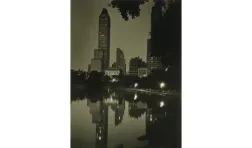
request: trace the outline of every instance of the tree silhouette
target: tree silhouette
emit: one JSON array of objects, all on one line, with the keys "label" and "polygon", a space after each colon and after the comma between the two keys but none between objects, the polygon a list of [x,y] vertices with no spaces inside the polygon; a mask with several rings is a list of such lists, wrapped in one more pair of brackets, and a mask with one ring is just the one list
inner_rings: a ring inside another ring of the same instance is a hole
[{"label": "tree silhouette", "polygon": [[129,17],[130,15],[133,20],[134,18],[139,16],[140,14],[140,5],[142,5],[147,2],[149,1],[147,0],[112,0],[110,4],[108,5],[114,8],[118,8],[118,10],[121,14],[122,18],[127,21],[128,19],[129,21]]}]

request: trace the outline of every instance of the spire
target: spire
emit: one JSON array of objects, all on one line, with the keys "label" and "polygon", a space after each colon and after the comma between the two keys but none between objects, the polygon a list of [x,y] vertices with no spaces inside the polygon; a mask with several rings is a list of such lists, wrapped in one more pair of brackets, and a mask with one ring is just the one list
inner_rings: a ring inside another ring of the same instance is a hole
[{"label": "spire", "polygon": [[108,14],[108,12],[106,8],[103,8],[101,14]]}]

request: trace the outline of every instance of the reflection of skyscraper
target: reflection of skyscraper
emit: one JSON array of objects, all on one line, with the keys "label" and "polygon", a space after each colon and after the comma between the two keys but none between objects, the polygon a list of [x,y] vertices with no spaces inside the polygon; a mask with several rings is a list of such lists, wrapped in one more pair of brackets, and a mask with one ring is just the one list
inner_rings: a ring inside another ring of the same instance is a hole
[{"label": "reflection of skyscraper", "polygon": [[103,62],[104,69],[103,70],[108,68],[109,67],[110,55],[110,17],[108,13],[107,9],[103,8],[103,9],[99,17],[99,25],[98,42],[98,48],[104,51]]},{"label": "reflection of skyscraper", "polygon": [[140,118],[145,112],[145,108],[138,108],[137,103],[136,103],[132,102],[134,103],[129,103],[129,116],[135,118]]},{"label": "reflection of skyscraper", "polygon": [[121,104],[117,105],[116,109],[115,110],[115,124],[116,126],[120,124],[122,122],[124,114],[125,106],[125,100],[122,100]]},{"label": "reflection of skyscraper", "polygon": [[101,122],[101,102],[97,101],[98,102],[90,102],[89,105],[89,111],[92,116],[92,123],[97,123]]},{"label": "reflection of skyscraper", "polygon": [[164,111],[158,112],[158,110],[154,110],[156,111],[154,113],[153,110],[151,108],[147,108],[146,111],[146,132],[147,132],[150,126],[150,125],[154,123],[162,118],[164,118],[167,114],[167,112],[162,112]]},{"label": "reflection of skyscraper", "polygon": [[102,101],[101,104],[101,113],[100,111],[101,116],[101,120],[100,122],[96,124],[96,148],[107,148],[107,144],[108,132],[108,106],[104,104],[103,103]]},{"label": "reflection of skyscraper", "polygon": [[[106,101],[106,100],[94,102],[92,102],[89,100],[87,101],[87,105],[89,108],[89,112],[91,113],[92,117],[92,124],[93,122],[96,126],[96,133],[95,137],[96,141],[95,147],[98,148],[107,148],[108,132],[108,107],[111,106],[112,110],[115,111],[115,125],[119,125],[122,122],[124,114],[125,106],[125,100],[123,100],[122,96],[118,95],[117,93],[113,93],[110,98]],[[113,101],[111,102],[107,101],[109,100]]]},{"label": "reflection of skyscraper", "polygon": [[147,110],[146,108],[146,131],[147,133],[149,126],[150,128],[150,125],[154,123],[152,112],[152,110],[148,108]]},{"label": "reflection of skyscraper", "polygon": [[117,101],[117,102],[113,104],[109,104],[111,105],[111,109],[115,112],[115,124],[116,126],[120,124],[122,122],[124,114],[125,108],[125,100],[123,100],[121,95],[115,94],[114,95],[114,99],[118,100]]}]

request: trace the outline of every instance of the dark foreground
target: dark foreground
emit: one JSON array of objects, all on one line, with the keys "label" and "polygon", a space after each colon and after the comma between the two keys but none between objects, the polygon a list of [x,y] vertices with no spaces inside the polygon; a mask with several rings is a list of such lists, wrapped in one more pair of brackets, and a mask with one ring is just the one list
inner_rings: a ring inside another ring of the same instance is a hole
[{"label": "dark foreground", "polygon": [[103,91],[99,92],[86,92],[80,89],[73,89],[71,99],[71,148],[162,148],[181,148],[181,100],[179,96],[174,97],[168,96],[162,96],[132,93]]}]

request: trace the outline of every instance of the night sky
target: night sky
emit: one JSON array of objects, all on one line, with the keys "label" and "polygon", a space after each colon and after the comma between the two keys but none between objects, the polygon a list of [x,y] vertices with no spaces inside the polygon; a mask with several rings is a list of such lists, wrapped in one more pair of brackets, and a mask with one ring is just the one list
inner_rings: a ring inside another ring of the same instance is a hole
[{"label": "night sky", "polygon": [[149,38],[150,26],[150,17],[152,4],[151,2],[144,4],[141,8],[141,13],[140,17],[128,21],[124,21],[116,8],[111,8],[107,5],[111,0],[71,0],[71,69],[76,69],[87,70],[93,56],[94,49],[98,48],[98,23],[99,15],[103,8],[107,8],[111,19],[111,27],[110,50],[110,67],[116,59],[116,48],[121,48],[124,53],[126,61],[127,71],[129,67],[129,59],[133,57],[140,56],[146,62],[147,48],[147,39]]}]

